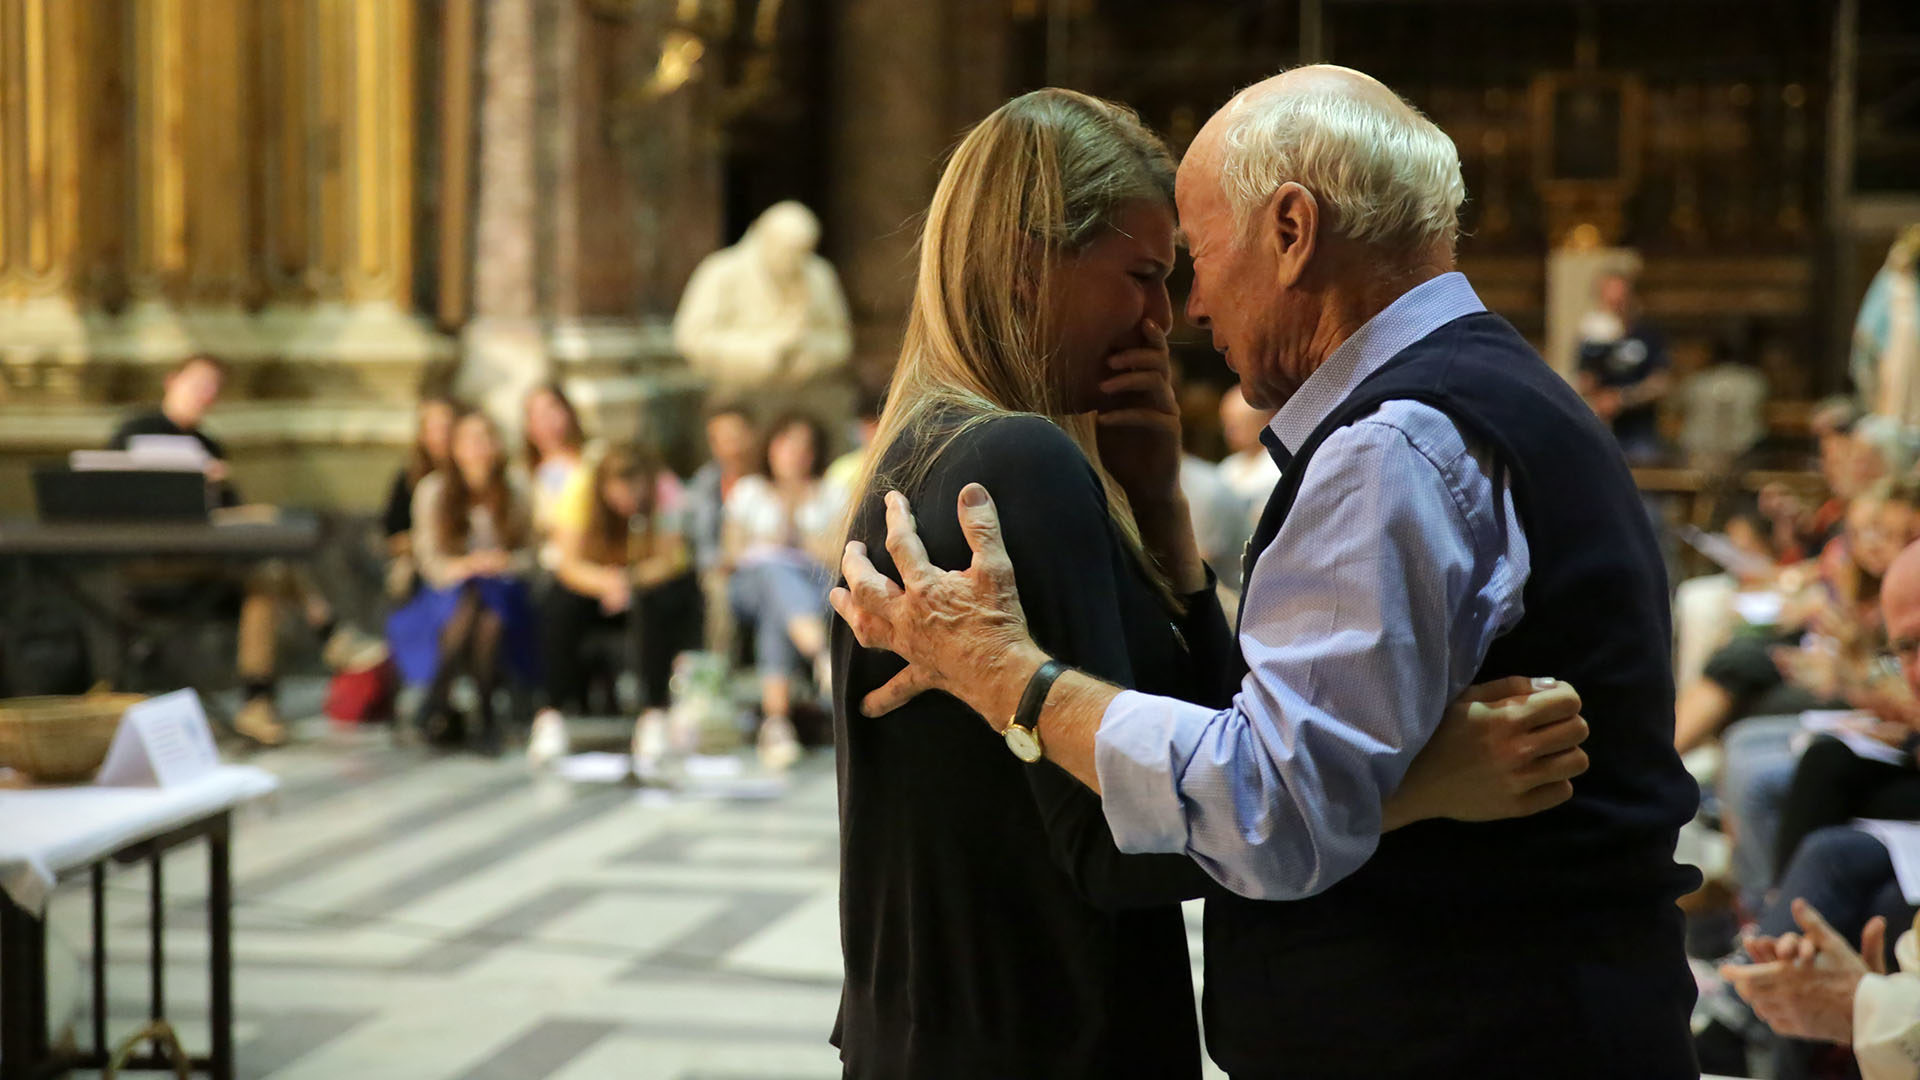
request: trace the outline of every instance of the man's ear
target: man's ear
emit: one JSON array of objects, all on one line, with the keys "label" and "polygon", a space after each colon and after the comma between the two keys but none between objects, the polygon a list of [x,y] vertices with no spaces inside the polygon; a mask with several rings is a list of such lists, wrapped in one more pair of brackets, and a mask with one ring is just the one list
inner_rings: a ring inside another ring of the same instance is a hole
[{"label": "man's ear", "polygon": [[1294,287],[1304,275],[1317,246],[1319,210],[1315,195],[1297,183],[1289,181],[1277,190],[1262,210],[1261,228],[1267,234],[1264,238],[1272,259],[1278,283],[1284,287]]}]

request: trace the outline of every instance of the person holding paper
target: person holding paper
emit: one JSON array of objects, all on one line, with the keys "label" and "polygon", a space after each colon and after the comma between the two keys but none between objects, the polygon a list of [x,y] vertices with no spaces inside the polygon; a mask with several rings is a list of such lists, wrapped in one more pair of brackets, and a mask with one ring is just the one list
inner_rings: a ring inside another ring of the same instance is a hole
[{"label": "person holding paper", "polygon": [[[320,642],[327,642],[337,625],[331,605],[305,575],[279,559],[241,568],[213,559],[170,559],[130,565],[127,575],[136,589],[174,591],[184,588],[219,593],[221,611],[238,620],[236,665],[245,701],[232,720],[237,733],[264,745],[281,745],[288,737],[275,700],[279,663],[277,630],[283,611],[297,607]],[[204,469],[215,504],[228,508],[240,505],[241,499],[231,478],[226,449],[220,441],[203,430],[204,421],[218,401],[227,373],[226,364],[214,356],[196,353],[181,361],[166,377],[158,407],[127,418],[111,437],[110,449],[127,450],[139,436],[192,437],[205,452]]]},{"label": "person holding paper", "polygon": [[1799,761],[1783,810],[1778,849],[1780,866],[1785,866],[1805,837],[1821,827],[1845,824],[1857,818],[1920,820],[1920,769],[1914,754],[1920,747],[1920,664],[1915,664],[1915,651],[1920,648],[1920,543],[1903,550],[1889,568],[1879,596],[1890,650],[1904,680],[1880,679],[1861,702],[1874,706],[1874,719],[1861,721],[1863,733],[1894,750],[1895,754],[1858,754],[1841,739],[1823,736],[1810,745]]},{"label": "person holding paper", "polygon": [[[1875,733],[1884,742],[1902,744],[1906,760],[1900,765],[1858,756],[1840,740],[1822,736],[1804,754],[1791,787],[1780,839],[1778,888],[1759,917],[1759,932],[1770,939],[1794,931],[1797,905],[1811,904],[1849,936],[1859,934],[1876,914],[1902,924],[1914,914],[1896,870],[1901,861],[1888,848],[1898,841],[1897,831],[1864,829],[1847,824],[1860,817],[1910,821],[1920,819],[1920,772],[1913,763],[1920,695],[1920,542],[1907,547],[1891,561],[1879,597],[1891,653],[1902,676],[1898,684],[1881,683],[1877,691]],[[1749,964],[1766,958],[1749,947],[1722,966],[1722,974],[1744,995],[1742,976]],[[1790,1045],[1781,1049],[1782,1076],[1792,1076],[1807,1055],[1806,1047]],[[1715,1005],[1716,988],[1708,988],[1704,1011],[1738,1028],[1742,1017]]]},{"label": "person holding paper", "polygon": [[128,451],[137,436],[163,436],[195,439],[205,452],[204,470],[220,506],[239,506],[238,493],[230,481],[226,450],[222,443],[202,429],[202,423],[217,402],[227,374],[225,363],[207,354],[193,354],[182,361],[164,378],[162,399],[156,408],[127,417],[110,438],[109,449]]},{"label": "person holding paper", "polygon": [[1782,715],[1810,708],[1842,707],[1859,662],[1868,658],[1882,622],[1878,602],[1883,579],[1894,557],[1920,533],[1920,490],[1911,482],[1879,481],[1852,501],[1847,510],[1845,532],[1824,547],[1815,566],[1817,577],[1788,597],[1770,632],[1738,636],[1709,657],[1699,678],[1682,688],[1676,706],[1676,746],[1683,754],[1710,741],[1731,724],[1750,716]]}]

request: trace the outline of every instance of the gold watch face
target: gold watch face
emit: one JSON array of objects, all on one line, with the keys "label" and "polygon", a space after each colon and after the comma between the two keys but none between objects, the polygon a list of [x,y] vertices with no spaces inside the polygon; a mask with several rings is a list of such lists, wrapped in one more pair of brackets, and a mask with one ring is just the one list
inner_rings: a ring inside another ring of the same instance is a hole
[{"label": "gold watch face", "polygon": [[1030,764],[1040,761],[1043,755],[1041,745],[1037,734],[1029,729],[1016,724],[1008,727],[1004,733],[1004,739],[1010,751],[1023,762]]}]

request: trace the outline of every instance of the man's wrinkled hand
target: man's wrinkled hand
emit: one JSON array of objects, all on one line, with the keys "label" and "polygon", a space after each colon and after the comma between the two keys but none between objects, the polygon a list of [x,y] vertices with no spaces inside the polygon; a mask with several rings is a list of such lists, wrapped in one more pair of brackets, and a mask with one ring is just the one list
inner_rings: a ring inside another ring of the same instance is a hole
[{"label": "man's wrinkled hand", "polygon": [[863,699],[862,712],[869,716],[882,716],[929,689],[948,692],[982,713],[998,730],[1008,721],[996,694],[1009,680],[995,677],[1014,670],[1030,674],[1045,658],[1031,641],[992,499],[981,484],[968,484],[959,495],[958,518],[973,555],[971,565],[963,571],[944,571],[931,562],[919,537],[906,498],[896,491],[886,494],[887,549],[901,578],[899,584],[877,571],[860,542],[849,542],[841,565],[846,584],[831,591],[829,601],[864,647],[895,652],[908,662],[907,668]]}]

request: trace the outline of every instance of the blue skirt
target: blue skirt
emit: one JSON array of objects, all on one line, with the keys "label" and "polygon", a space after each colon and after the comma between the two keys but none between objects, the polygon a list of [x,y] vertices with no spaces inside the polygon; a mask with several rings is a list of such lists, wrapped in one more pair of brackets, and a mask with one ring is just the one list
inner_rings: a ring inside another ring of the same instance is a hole
[{"label": "blue skirt", "polygon": [[506,578],[481,578],[440,590],[423,585],[408,602],[389,616],[385,630],[393,657],[405,681],[413,686],[430,683],[439,668],[441,632],[456,610],[466,585],[477,586],[481,603],[501,618],[503,625],[504,671],[521,685],[534,685],[540,676],[537,616],[528,582]]}]

